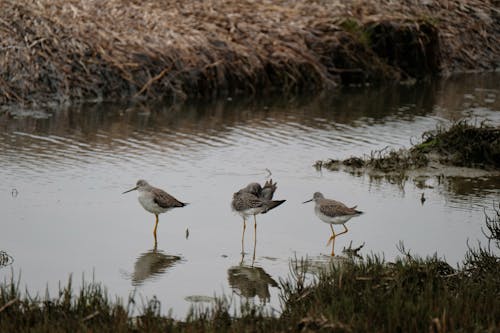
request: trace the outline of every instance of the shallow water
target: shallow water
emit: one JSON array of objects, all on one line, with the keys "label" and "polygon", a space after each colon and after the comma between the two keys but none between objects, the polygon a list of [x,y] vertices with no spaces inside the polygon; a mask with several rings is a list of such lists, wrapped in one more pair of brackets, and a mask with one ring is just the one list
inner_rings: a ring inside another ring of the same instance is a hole
[{"label": "shallow water", "polygon": [[[418,86],[344,89],[321,96],[291,99],[224,101],[177,106],[151,105],[86,105],[48,112],[18,109],[0,114],[0,209],[1,213],[0,249],[15,259],[10,266],[0,267],[0,278],[9,280],[12,272],[32,294],[44,295],[46,288],[55,296],[60,280],[64,285],[71,273],[76,286],[93,279],[103,283],[111,294],[126,299],[131,292],[144,302],[154,296],[161,301],[163,313],[171,310],[174,317],[183,318],[192,304],[210,301],[213,296],[230,295],[235,302],[249,298],[279,312],[278,280],[288,276],[290,259],[306,257],[327,263],[331,248],[326,246],[331,230],[314,215],[313,204],[301,204],[317,191],[350,205],[357,205],[365,214],[348,222],[349,232],[336,240],[335,248],[338,255],[351,243],[354,248],[364,243],[361,254],[377,253],[392,261],[399,253],[397,246],[400,240],[413,253],[422,256],[437,254],[453,265],[461,261],[469,243],[486,242],[481,230],[484,225],[484,208],[489,213],[500,198],[500,177],[466,178],[462,177],[409,180],[401,186],[364,176],[355,176],[344,172],[316,171],[312,165],[317,160],[363,155],[385,147],[407,147],[418,140],[423,132],[466,116],[479,121],[486,119],[497,126],[500,122],[499,74],[462,77]],[[230,210],[231,194],[252,181],[264,182],[269,177],[279,183],[275,198],[287,200],[283,205],[258,218],[257,241],[254,248],[253,223],[248,223],[244,242],[245,256],[241,255],[242,219]],[[141,209],[134,192],[121,195],[142,177],[190,205],[161,215],[156,248],[152,236],[154,216]],[[420,200],[423,191],[427,200],[422,204]]]}]

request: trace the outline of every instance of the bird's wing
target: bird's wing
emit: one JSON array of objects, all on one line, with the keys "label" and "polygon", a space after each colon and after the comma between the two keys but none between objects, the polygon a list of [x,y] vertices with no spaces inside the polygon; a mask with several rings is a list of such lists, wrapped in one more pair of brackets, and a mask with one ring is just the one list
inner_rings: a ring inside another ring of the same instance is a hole
[{"label": "bird's wing", "polygon": [[232,205],[233,207],[236,211],[240,211],[251,208],[258,208],[263,206],[264,202],[256,196],[250,193],[246,192],[241,193],[237,192],[233,197]]},{"label": "bird's wing", "polygon": [[154,194],[154,202],[159,206],[163,208],[165,208],[182,207],[186,205],[185,203],[181,202],[169,194],[164,191],[160,189],[155,189],[153,190]]},{"label": "bird's wing", "polygon": [[353,215],[358,214],[356,210],[348,207],[342,203],[334,200],[326,200],[320,207],[320,211],[324,214],[330,216]]}]

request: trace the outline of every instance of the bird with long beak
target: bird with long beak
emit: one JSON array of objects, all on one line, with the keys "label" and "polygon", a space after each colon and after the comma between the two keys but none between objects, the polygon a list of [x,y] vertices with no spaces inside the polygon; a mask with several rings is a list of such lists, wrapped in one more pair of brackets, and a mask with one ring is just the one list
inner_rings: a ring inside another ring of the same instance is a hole
[{"label": "bird with long beak", "polygon": [[166,192],[158,188],[151,186],[147,181],[143,180],[138,180],[135,187],[122,193],[123,194],[136,190],[139,191],[138,200],[144,209],[149,212],[154,214],[156,218],[155,225],[153,233],[156,245],[157,239],[157,228],[159,220],[158,215],[166,212],[174,208],[178,208],[183,207],[188,204],[181,202]]},{"label": "bird with long beak", "polygon": [[[314,211],[321,221],[329,224],[332,232],[332,235],[328,241],[327,246],[332,242],[332,250],[331,255],[334,256],[334,243],[336,237],[349,231],[344,224],[352,218],[364,213],[355,209],[358,206],[348,207],[341,202],[330,199],[326,199],[321,192],[315,192],[312,199],[308,200],[302,203],[307,203],[313,201],[315,202],[315,206]],[[335,234],[332,224],[342,224],[344,228],[343,232]]]}]

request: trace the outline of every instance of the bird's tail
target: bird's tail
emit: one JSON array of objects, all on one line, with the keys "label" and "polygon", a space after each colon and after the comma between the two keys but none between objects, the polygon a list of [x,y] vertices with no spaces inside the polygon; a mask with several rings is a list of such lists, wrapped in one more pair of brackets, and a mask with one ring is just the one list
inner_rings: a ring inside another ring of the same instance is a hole
[{"label": "bird's tail", "polygon": [[277,183],[273,183],[272,179],[270,180],[265,182],[263,189],[262,187],[261,198],[263,198],[265,200],[272,200],[273,195],[277,188]]},{"label": "bird's tail", "polygon": [[278,206],[284,203],[287,200],[275,200],[271,201],[268,201],[266,204],[266,210],[261,213],[264,214]]},{"label": "bird's tail", "polygon": [[360,215],[364,213],[363,211],[356,210],[357,206],[358,205],[351,207],[350,207],[353,211],[354,209],[355,214],[356,214]]}]

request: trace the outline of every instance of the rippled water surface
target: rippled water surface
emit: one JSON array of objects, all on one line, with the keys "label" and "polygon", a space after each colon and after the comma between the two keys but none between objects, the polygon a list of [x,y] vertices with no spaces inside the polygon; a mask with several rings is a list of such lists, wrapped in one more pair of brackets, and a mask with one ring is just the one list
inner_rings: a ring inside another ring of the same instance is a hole
[{"label": "rippled water surface", "polygon": [[[361,254],[380,253],[389,261],[399,254],[397,245],[401,240],[411,252],[423,256],[437,254],[454,265],[462,259],[467,247],[485,241],[483,233],[484,209],[488,212],[499,199],[500,177],[467,178],[463,177],[410,180],[401,186],[343,172],[317,171],[312,166],[316,160],[363,155],[385,147],[407,147],[418,140],[423,132],[464,117],[480,122],[485,119],[496,125],[500,124],[499,74],[461,77],[438,83],[414,86],[343,90],[311,98],[230,100],[173,107],[162,105],[86,105],[49,112],[41,110],[13,110],[0,114],[0,249],[14,258],[12,265],[0,267],[0,278],[9,280],[12,272],[31,293],[44,295],[46,288],[55,296],[60,280],[64,285],[72,273],[74,285],[94,279],[105,285],[110,293],[126,299],[132,293],[145,301],[155,296],[160,300],[164,314],[170,309],[175,317],[183,318],[192,304],[210,301],[213,296],[230,295],[235,302],[249,298],[279,311],[278,280],[289,276],[289,259],[307,257],[326,262],[331,251],[326,245],[331,230],[314,215],[313,204],[301,204],[317,191],[365,211],[364,215],[348,222],[349,232],[336,240],[336,253],[342,255],[342,247],[364,245]],[[264,182],[270,175],[279,184],[274,198],[287,200],[283,205],[258,218],[257,241],[254,248],[253,223],[249,223],[245,235],[245,256],[241,255],[242,219],[230,210],[232,193],[252,181]],[[155,217],[140,206],[134,192],[121,195],[142,177],[190,205],[161,215],[156,247],[152,235]],[[419,202],[423,191],[427,199],[423,205]]]}]

